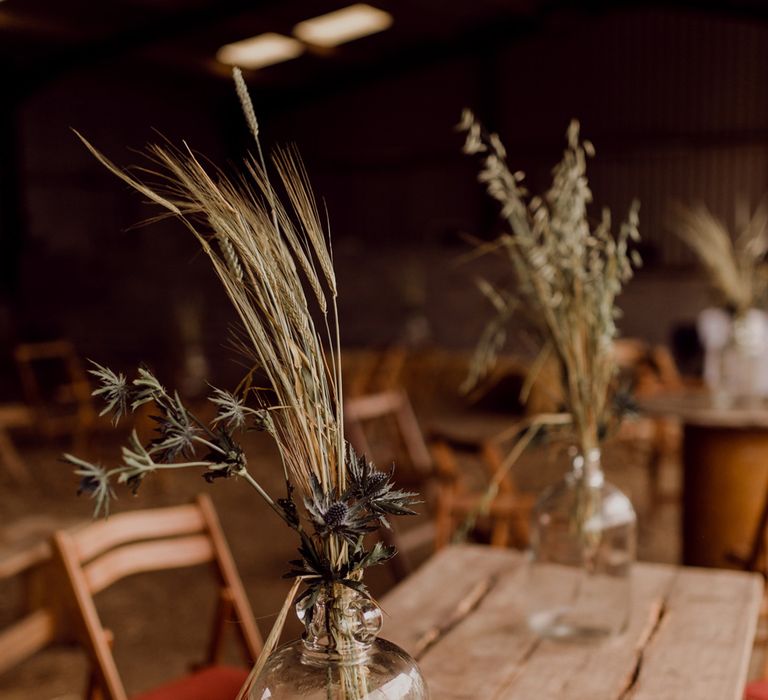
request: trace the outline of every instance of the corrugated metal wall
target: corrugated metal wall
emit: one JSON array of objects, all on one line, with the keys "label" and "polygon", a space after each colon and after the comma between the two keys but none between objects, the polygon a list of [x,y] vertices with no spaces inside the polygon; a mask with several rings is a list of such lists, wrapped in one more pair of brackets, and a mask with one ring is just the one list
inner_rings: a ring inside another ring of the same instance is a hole
[{"label": "corrugated metal wall", "polygon": [[552,134],[565,131],[564,107],[581,119],[584,134],[597,146],[598,156],[590,165],[590,179],[597,203],[610,204],[617,219],[635,195],[642,201],[641,226],[644,242],[659,265],[689,265],[691,256],[669,229],[669,204],[675,200],[685,203],[703,202],[732,227],[736,197],[746,196],[754,206],[768,190],[768,25],[711,13],[656,10],[617,11],[580,22],[577,29],[556,27],[504,51],[501,90],[503,96],[500,130],[514,143],[516,133],[528,135],[516,145],[532,149],[530,166],[543,186],[556,151],[544,162],[542,152],[530,143],[552,143]]}]

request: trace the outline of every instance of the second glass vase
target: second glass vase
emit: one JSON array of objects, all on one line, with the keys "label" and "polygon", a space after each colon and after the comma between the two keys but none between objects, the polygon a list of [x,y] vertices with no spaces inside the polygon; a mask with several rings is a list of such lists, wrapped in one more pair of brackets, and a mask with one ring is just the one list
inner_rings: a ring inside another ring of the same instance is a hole
[{"label": "second glass vase", "polygon": [[592,450],[585,458],[579,455],[574,458],[571,471],[558,483],[544,492],[532,512],[531,553],[528,587],[528,621],[530,628],[542,636],[562,638],[591,638],[620,633],[627,625],[630,608],[630,576],[636,550],[636,516],[630,500],[618,489],[605,480],[601,465],[599,450]]}]

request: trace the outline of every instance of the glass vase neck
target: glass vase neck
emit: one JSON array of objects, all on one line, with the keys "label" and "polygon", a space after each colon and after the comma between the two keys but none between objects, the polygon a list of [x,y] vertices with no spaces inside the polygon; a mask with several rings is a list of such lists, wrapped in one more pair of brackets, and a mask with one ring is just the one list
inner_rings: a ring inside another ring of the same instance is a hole
[{"label": "glass vase neck", "polygon": [[302,636],[305,657],[309,660],[336,661],[340,663],[357,663],[366,656],[382,627],[382,611],[370,598],[343,584],[331,583],[321,585],[314,593],[305,597],[296,604],[297,615],[304,625],[305,630]]},{"label": "glass vase neck", "polygon": [[593,448],[588,450],[584,453],[576,451],[572,456],[571,475],[572,478],[580,481],[584,479],[589,486],[600,487],[604,482],[604,476],[601,461],[601,453],[599,448]]}]

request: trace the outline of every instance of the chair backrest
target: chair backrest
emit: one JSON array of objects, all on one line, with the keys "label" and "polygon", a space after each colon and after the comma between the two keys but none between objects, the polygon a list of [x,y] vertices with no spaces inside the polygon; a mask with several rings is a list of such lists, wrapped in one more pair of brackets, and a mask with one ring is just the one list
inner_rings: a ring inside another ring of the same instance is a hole
[{"label": "chair backrest", "polygon": [[[432,458],[407,394],[402,388],[346,399],[344,403],[345,434],[359,454],[364,454],[378,462],[380,468],[385,469],[387,461],[395,461],[397,466],[396,479],[410,477],[419,480],[431,477],[433,469]],[[378,442],[374,441],[374,437],[379,438]]]},{"label": "chair backrest", "polygon": [[346,349],[342,355],[342,373],[344,380],[345,397],[358,397],[374,393],[389,391],[400,385],[400,380],[408,355],[407,349],[399,345],[393,345],[383,349]]},{"label": "chair backrest", "polygon": [[55,340],[47,342],[20,344],[15,349],[14,354],[26,400],[36,411],[39,430],[48,436],[74,433],[86,429],[95,421],[96,415],[91,396],[91,386],[79,357],[72,343],[67,340]]},{"label": "chair backrest", "polygon": [[201,495],[190,505],[122,513],[77,529],[57,532],[53,538],[54,557],[61,566],[73,610],[79,623],[82,640],[91,653],[98,682],[107,700],[125,700],[127,696],[112,654],[109,635],[100,621],[93,596],[124,577],[137,573],[192,566],[210,562],[215,570],[220,586],[220,598],[206,664],[212,665],[217,662],[228,615],[235,614],[241,643],[251,662],[255,661],[262,648],[262,639],[257,627],[240,578],[211,501],[207,496]]}]

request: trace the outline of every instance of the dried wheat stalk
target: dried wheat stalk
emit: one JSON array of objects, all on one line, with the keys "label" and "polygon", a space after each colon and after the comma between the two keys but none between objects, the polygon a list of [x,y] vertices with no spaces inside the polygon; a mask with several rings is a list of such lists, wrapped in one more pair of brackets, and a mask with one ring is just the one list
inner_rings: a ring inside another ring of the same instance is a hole
[{"label": "dried wheat stalk", "polygon": [[[415,513],[408,507],[415,495],[394,489],[390,474],[379,472],[363,457],[356,455],[344,438],[337,290],[331,251],[303,165],[295,150],[277,150],[270,161],[285,196],[277,197],[259,142],[259,126],[241,73],[235,68],[234,77],[246,120],[256,143],[256,155],[245,160],[245,173],[235,179],[205,169],[192,151],[157,145],[149,146],[150,167],[127,172],[111,162],[78,133],[85,146],[106,168],[177,218],[195,235],[211,262],[241,322],[241,348],[267,380],[267,388],[253,388],[249,373],[236,394],[216,389],[210,398],[220,411],[210,427],[198,419],[144,367],[131,383],[125,377],[97,364],[92,371],[101,384],[96,391],[117,416],[152,400],[157,408],[158,438],[143,446],[134,433],[122,454],[122,465],[110,470],[67,454],[65,458],[76,466],[82,489],[94,496],[97,511],[106,509],[113,494],[111,478],[138,488],[145,476],[159,469],[204,468],[208,482],[220,477],[240,477],[250,484],[300,537],[300,559],[293,561],[289,575],[301,579],[308,587],[303,596],[312,608],[322,587],[338,599],[367,591],[361,581],[363,569],[392,557],[395,549],[378,542],[366,549],[364,537],[387,523],[387,516]],[[275,439],[283,465],[287,489],[286,497],[273,500],[249,471],[245,454],[233,433],[252,426],[268,431]],[[365,673],[358,667],[343,668],[341,700],[356,700],[367,697]],[[326,617],[327,632],[340,650],[352,644],[339,602]],[[303,496],[304,512],[300,514],[292,494],[296,486]],[[322,322],[316,324],[310,309],[314,306]],[[259,408],[246,406],[255,397]]]},{"label": "dried wheat stalk", "polygon": [[732,309],[736,315],[741,315],[751,308],[762,305],[765,301],[768,290],[768,266],[765,261],[768,250],[768,206],[764,201],[750,218],[741,216],[748,219],[741,232],[734,240],[724,225],[703,205],[688,208],[677,204],[673,209],[673,230],[695,253],[709,276],[711,285],[722,298],[723,303]]},{"label": "dried wheat stalk", "polygon": [[504,321],[518,306],[526,310],[529,318],[539,329],[544,342],[543,352],[554,352],[561,362],[568,409],[572,416],[576,438],[583,455],[596,448],[611,412],[610,397],[616,370],[612,342],[616,334],[616,298],[640,261],[637,252],[630,249],[630,241],[638,240],[638,202],[634,203],[617,236],[612,235],[610,212],[605,208],[597,225],[591,226],[587,210],[592,198],[586,175],[586,159],[594,153],[591,143],[579,139],[579,123],[573,120],[567,130],[567,145],[560,163],[554,168],[552,185],[543,196],[529,197],[522,184],[525,175],[509,170],[504,147],[496,134],[486,132],[468,109],[464,111],[459,128],[467,134],[463,152],[480,157],[482,165],[478,179],[501,207],[501,215],[510,229],[494,242],[493,249],[506,255],[514,271],[517,285],[515,289],[495,290],[485,281],[483,293],[492,298],[497,315],[482,338],[475,356],[471,381],[484,376],[504,339]]}]

